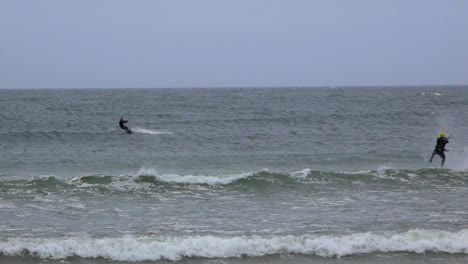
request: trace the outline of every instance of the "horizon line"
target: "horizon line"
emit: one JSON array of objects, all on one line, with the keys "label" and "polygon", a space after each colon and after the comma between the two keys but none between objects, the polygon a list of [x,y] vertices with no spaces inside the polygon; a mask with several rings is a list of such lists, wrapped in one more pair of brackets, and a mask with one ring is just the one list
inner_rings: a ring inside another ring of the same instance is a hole
[{"label": "horizon line", "polygon": [[246,86],[223,86],[219,87],[215,86],[203,87],[199,86],[195,87],[186,87],[182,86],[178,87],[61,87],[57,88],[47,87],[38,87],[34,88],[30,87],[12,88],[9,87],[5,88],[0,88],[0,90],[59,90],[68,89],[73,90],[96,89],[159,89],[277,89],[288,88],[286,89],[309,88],[313,89],[322,88],[328,88],[332,89],[341,88],[401,88],[405,87],[409,88],[426,87],[468,87],[468,84],[438,84],[434,85],[362,85],[364,86],[354,85],[345,86],[339,85],[309,86],[252,86],[254,87]]}]

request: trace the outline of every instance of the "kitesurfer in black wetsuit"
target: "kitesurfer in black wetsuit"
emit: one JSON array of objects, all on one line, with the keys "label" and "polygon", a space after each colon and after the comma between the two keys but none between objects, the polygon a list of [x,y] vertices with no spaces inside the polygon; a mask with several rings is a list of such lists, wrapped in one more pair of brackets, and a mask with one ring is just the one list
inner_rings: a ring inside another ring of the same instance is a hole
[{"label": "kitesurfer in black wetsuit", "polygon": [[444,152],[449,150],[444,148],[447,143],[449,143],[448,139],[446,138],[444,133],[440,133],[439,138],[437,138],[437,143],[435,148],[433,152],[429,161],[430,162],[432,162],[433,159],[436,154],[440,156],[442,159],[441,163],[441,167],[443,167],[445,160],[445,156]]},{"label": "kitesurfer in black wetsuit", "polygon": [[122,117],[119,122],[119,125],[121,129],[123,129],[128,132],[128,131],[129,128],[123,124],[128,122],[128,120],[124,120],[123,117]]}]

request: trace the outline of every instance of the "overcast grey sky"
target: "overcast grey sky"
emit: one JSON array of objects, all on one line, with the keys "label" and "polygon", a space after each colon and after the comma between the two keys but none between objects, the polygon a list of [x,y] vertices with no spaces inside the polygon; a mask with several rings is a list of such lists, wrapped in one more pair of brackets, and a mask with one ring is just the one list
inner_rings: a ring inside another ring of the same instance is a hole
[{"label": "overcast grey sky", "polygon": [[447,84],[468,85],[468,0],[228,0],[134,0],[82,0],[78,1],[48,0],[0,0],[0,88],[171,87],[234,87],[281,86],[436,85]]}]

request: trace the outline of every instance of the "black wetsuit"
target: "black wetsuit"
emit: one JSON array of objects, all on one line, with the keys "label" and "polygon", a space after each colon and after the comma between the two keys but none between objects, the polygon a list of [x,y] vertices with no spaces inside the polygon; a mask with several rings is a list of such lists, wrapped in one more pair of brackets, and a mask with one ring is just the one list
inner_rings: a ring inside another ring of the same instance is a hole
[{"label": "black wetsuit", "polygon": [[123,124],[128,122],[128,120],[123,120],[123,118],[121,118],[119,122],[119,124],[120,128],[126,130],[127,132],[128,128],[128,127]]},{"label": "black wetsuit", "polygon": [[449,143],[448,139],[444,137],[439,137],[438,139],[437,137],[437,142],[434,150],[431,157],[430,162],[432,162],[432,160],[436,153],[438,155],[442,158],[442,162],[441,165],[443,166],[445,159],[445,152],[444,154],[446,144]]}]

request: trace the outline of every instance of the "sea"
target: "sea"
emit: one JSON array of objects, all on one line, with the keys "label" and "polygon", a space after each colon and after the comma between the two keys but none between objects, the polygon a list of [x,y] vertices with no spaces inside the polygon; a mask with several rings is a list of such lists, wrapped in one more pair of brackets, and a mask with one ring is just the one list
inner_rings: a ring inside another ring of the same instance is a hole
[{"label": "sea", "polygon": [[[114,263],[317,263],[321,264],[342,263],[468,263],[468,86],[413,86],[409,87],[335,87],[128,89],[0,89],[0,263],[26,264],[49,263],[109,264]],[[440,132],[449,137],[444,168],[440,168],[441,158],[437,155],[431,164],[429,160]],[[126,134],[118,124],[122,116],[133,134]]]}]

